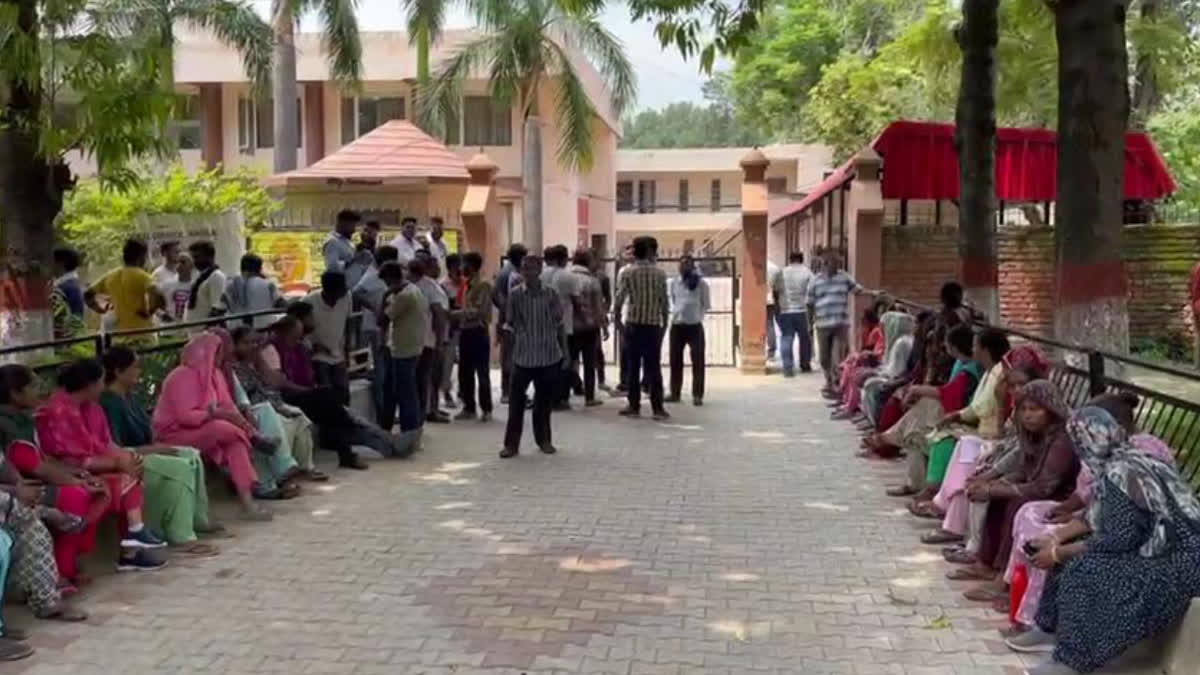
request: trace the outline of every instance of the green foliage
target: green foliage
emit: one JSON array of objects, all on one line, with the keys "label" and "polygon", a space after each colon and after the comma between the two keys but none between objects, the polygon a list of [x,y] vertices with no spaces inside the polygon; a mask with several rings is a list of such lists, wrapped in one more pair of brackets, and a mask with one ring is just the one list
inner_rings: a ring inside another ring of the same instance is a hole
[{"label": "green foliage", "polygon": [[126,184],[123,190],[110,189],[95,181],[81,184],[67,196],[57,225],[64,240],[87,256],[89,265],[103,265],[115,262],[125,239],[136,233],[136,221],[139,216],[162,214],[215,214],[240,210],[248,227],[260,227],[280,206],[260,184],[260,177],[246,168],[230,171],[213,170],[190,174],[181,167],[175,167],[161,175],[141,175]]},{"label": "green foliage", "polygon": [[624,134],[620,146],[630,148],[732,147],[758,145],[764,143],[764,137],[740,122],[726,94],[729,79],[721,73],[705,84],[705,96],[709,102],[706,106],[688,102],[671,104],[660,110],[647,110],[625,119],[623,123]]},{"label": "green foliage", "polygon": [[558,129],[556,155],[559,165],[569,169],[589,169],[593,160],[592,122],[598,114],[577,70],[577,58],[584,57],[597,69],[610,97],[611,112],[620,117],[635,97],[635,74],[619,39],[600,24],[596,7],[557,0],[479,0],[471,7],[482,36],[466,42],[441,64],[426,95],[419,98],[418,117],[423,128],[444,137],[448,121],[461,119],[463,81],[482,71],[488,73],[490,96],[505,105],[518,104],[524,118],[535,114],[539,87],[549,85]]},{"label": "green foliage", "polygon": [[1193,87],[1169,100],[1162,110],[1149,119],[1148,129],[1171,171],[1179,188],[1173,199],[1172,208],[1187,214],[1200,213],[1200,88]]}]

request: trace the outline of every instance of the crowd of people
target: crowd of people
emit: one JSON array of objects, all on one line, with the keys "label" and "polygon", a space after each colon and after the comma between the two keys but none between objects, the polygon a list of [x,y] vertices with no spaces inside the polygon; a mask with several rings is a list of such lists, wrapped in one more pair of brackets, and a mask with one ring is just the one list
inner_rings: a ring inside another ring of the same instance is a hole
[{"label": "crowd of people", "polygon": [[1139,397],[1129,393],[1103,394],[1072,410],[1051,378],[1051,364],[1043,353],[1029,344],[1013,346],[1004,332],[981,326],[978,315],[964,305],[962,287],[952,281],[942,287],[940,308],[913,315],[883,299],[861,316],[860,347],[841,361],[837,385],[824,391],[835,419],[851,420],[862,430],[862,457],[905,461],[906,481],[887,490],[890,496],[905,499],[913,517],[933,521],[920,542],[939,547],[945,560],[954,566],[947,578],[977,583],[963,594],[1012,618],[1002,634],[1008,646],[1018,652],[1050,654],[1047,662],[1027,670],[1028,675],[1067,675],[1091,672],[1106,665],[1140,640],[1164,633],[1181,619],[1193,598],[1200,596],[1200,500],[1175,468],[1173,450],[1156,437],[1139,431],[1134,422]]}]

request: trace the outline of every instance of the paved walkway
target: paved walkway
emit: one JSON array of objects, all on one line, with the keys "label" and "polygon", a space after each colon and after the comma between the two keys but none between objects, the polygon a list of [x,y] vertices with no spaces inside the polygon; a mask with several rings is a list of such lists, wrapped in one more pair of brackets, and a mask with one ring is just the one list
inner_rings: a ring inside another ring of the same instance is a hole
[{"label": "paved walkway", "polygon": [[618,419],[617,402],[553,418],[560,454],[549,458],[530,451],[508,462],[496,458],[502,425],[459,424],[432,430],[425,453],[414,461],[382,463],[284,507],[276,522],[246,527],[212,560],[175,562],[164,572],[104,579],[84,598],[95,619],[87,625],[32,624],[38,656],[0,671],[36,675],[100,673],[320,673],[460,675],[479,673],[714,673],[1017,674],[1022,660],[1006,651],[995,636],[1001,617],[959,598],[962,586],[945,581],[938,552],[917,543],[918,525],[882,489],[902,468],[856,460],[849,427],[829,421],[813,377],[785,381],[713,369],[706,407],[676,406],[670,424]]}]

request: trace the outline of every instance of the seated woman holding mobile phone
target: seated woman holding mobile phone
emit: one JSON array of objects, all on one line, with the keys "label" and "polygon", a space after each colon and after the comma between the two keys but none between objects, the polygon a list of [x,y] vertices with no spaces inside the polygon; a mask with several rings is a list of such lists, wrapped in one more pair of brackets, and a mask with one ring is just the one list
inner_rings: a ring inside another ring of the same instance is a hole
[{"label": "seated woman holding mobile phone", "polygon": [[[1086,513],[1093,500],[1094,477],[1086,464],[1081,467],[1074,493],[1064,501],[1036,501],[1025,504],[1018,512],[1014,520],[1012,552],[1003,578],[1010,584],[1015,570],[1020,564],[1025,566],[1028,579],[1025,592],[1016,612],[1014,625],[1000,632],[1006,638],[1014,637],[1028,630],[1033,626],[1046,578],[1046,571],[1032,564],[1031,558],[1037,553],[1030,543],[1052,533],[1059,527]],[[1103,408],[1130,434],[1130,444],[1139,451],[1172,466],[1175,462],[1173,450],[1154,435],[1135,433],[1134,413],[1139,403],[1139,398],[1131,392],[1100,395],[1091,401],[1090,405]],[[997,608],[1007,610],[1006,606]]]},{"label": "seated woman holding mobile phone", "polygon": [[1093,503],[1087,514],[1030,543],[1035,567],[1050,570],[1035,619],[1036,627],[1006,641],[1010,648],[1025,652],[1052,651],[1052,659],[1026,671],[1027,675],[1066,675],[1097,670],[1143,639],[1160,635],[1176,624],[1185,614],[1193,597],[1200,596],[1200,500],[1174,467],[1134,448],[1124,427],[1108,412],[1099,406],[1089,406],[1075,413],[1066,426],[1081,459],[1094,476]]}]

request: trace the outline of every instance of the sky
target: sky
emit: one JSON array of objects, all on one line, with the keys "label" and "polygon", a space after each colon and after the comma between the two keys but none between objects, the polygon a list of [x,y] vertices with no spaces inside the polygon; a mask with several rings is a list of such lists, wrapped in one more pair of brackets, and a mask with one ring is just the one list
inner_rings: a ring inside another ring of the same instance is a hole
[{"label": "sky", "polygon": [[[624,42],[626,53],[635,66],[638,82],[638,97],[635,109],[660,108],[670,103],[683,101],[702,102],[701,87],[706,78],[699,70],[696,62],[685,62],[676,49],[663,50],[653,32],[653,24],[645,22],[634,23],[630,20],[629,11],[623,3],[611,3],[602,16],[603,24]],[[404,24],[400,0],[359,0],[359,28],[374,30],[404,30]],[[451,9],[448,28],[467,28],[473,25],[472,20],[457,6]],[[318,24],[310,17],[302,21],[302,31],[317,30]],[[270,5],[269,0],[256,0],[256,4],[264,8]]]}]

